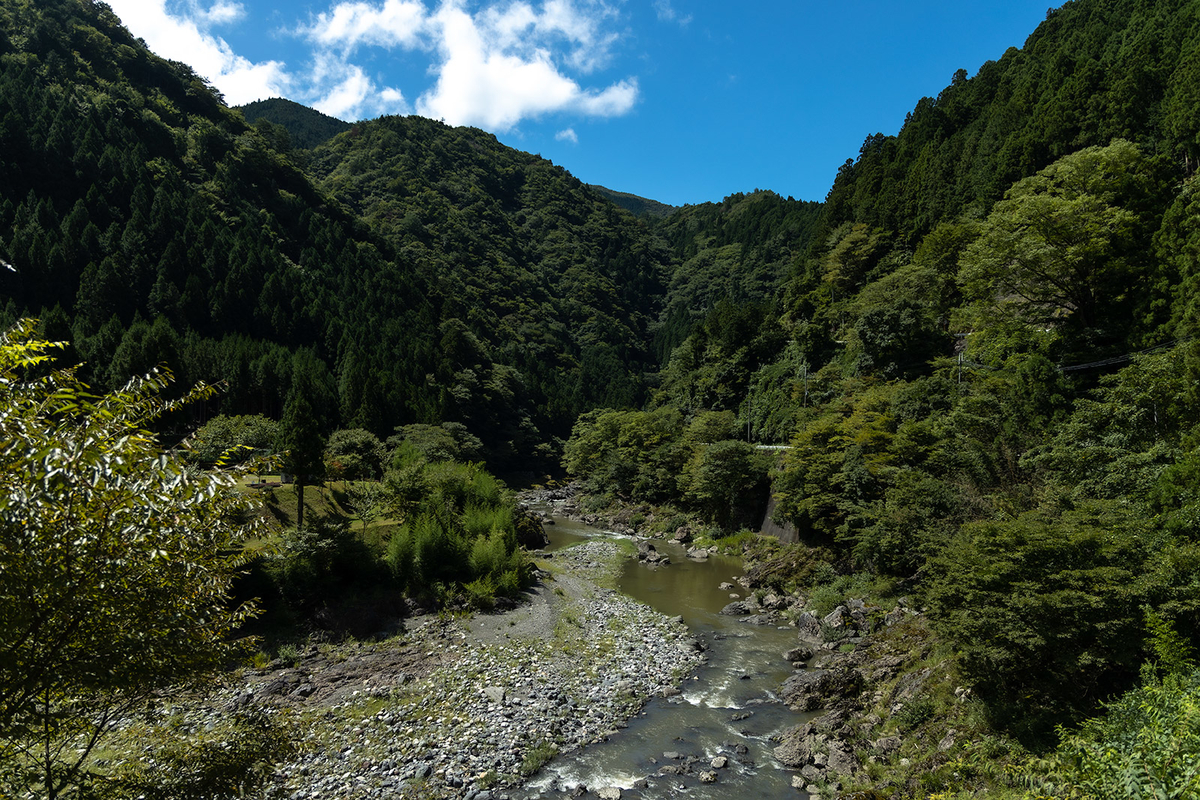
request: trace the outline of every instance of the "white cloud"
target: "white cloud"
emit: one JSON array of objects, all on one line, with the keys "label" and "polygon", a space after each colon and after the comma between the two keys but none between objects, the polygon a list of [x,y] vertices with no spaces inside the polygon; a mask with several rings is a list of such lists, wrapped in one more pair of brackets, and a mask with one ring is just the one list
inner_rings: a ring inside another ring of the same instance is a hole
[{"label": "white cloud", "polygon": [[654,0],[653,5],[659,21],[666,22],[678,22],[679,25],[686,26],[692,21],[692,15],[680,15],[673,7],[670,0]]},{"label": "white cloud", "polygon": [[385,0],[382,4],[348,0],[315,17],[298,32],[327,54],[337,51],[346,72],[342,82],[364,75],[351,61],[358,49],[369,47],[436,53],[430,72],[436,76],[433,86],[416,99],[417,112],[456,125],[476,125],[496,131],[512,130],[521,120],[559,111],[598,116],[625,114],[637,101],[637,82],[630,78],[601,89],[586,89],[566,73],[567,68],[586,74],[608,63],[617,34],[604,30],[605,23],[617,14],[604,0],[546,0],[539,7],[523,0],[492,5],[472,14],[464,0],[442,0],[435,10],[416,0]]},{"label": "white cloud", "polygon": [[[605,86],[584,87],[576,76],[589,74],[609,64],[619,35],[611,29],[619,13],[609,0],[497,0],[479,8],[460,0],[406,0],[342,0],[290,31],[313,48],[303,67],[276,60],[253,62],[233,52],[227,41],[212,33],[212,27],[245,21],[247,10],[240,0],[110,0],[115,13],[159,55],[186,63],[216,86],[234,106],[270,96],[289,96],[331,115],[351,119],[383,113],[419,113],[457,125],[476,125],[496,131],[510,131],[523,120],[558,112],[589,116],[613,116],[629,112],[639,97],[637,81],[632,77]],[[432,83],[411,104],[400,89],[383,84],[377,72],[364,66],[379,54],[361,52],[367,49],[429,54]]]},{"label": "white cloud", "polygon": [[238,3],[219,2],[207,9],[192,5],[188,15],[171,14],[166,7],[166,0],[109,0],[109,4],[125,25],[137,36],[145,40],[152,51],[165,58],[189,64],[200,76],[212,82],[225,96],[228,103],[236,105],[286,93],[292,82],[283,62],[273,60],[256,63],[237,55],[225,41],[201,29],[217,22],[230,22],[245,11]]},{"label": "white cloud", "polygon": [[317,44],[349,51],[363,45],[413,48],[421,43],[428,17],[424,3],[417,0],[386,0],[381,7],[359,1],[338,3],[330,13],[320,14],[307,26],[299,31]]},{"label": "white cloud", "polygon": [[201,16],[211,24],[215,25],[232,23],[245,16],[245,7],[240,3],[221,0],[208,9],[200,12]]},{"label": "white cloud", "polygon": [[347,63],[337,55],[326,54],[319,56],[314,60],[306,92],[313,107],[328,115],[345,119],[354,119],[369,115],[376,115],[388,113],[409,113],[410,109],[401,92],[393,87],[378,88],[359,66]]},{"label": "white cloud", "polygon": [[567,128],[556,133],[555,139],[559,141],[567,141],[577,145],[578,141],[578,137],[573,128]]}]

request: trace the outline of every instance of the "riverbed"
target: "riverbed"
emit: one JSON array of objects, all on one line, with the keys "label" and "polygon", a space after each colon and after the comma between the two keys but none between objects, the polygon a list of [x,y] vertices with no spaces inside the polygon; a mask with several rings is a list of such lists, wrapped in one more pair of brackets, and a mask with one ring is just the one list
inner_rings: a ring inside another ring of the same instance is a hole
[{"label": "riverbed", "polygon": [[[741,574],[741,560],[713,555],[702,561],[688,558],[683,545],[655,541],[654,546],[669,556],[671,564],[655,568],[630,559],[619,581],[619,590],[665,614],[681,617],[692,633],[706,645],[707,661],[685,682],[677,696],[652,699],[626,727],[603,741],[552,760],[529,784],[511,795],[516,798],[552,797],[561,793],[573,794],[583,787],[593,794],[607,788],[620,788],[622,798],[678,797],[699,798],[806,798],[806,794],[792,787],[793,771],[782,767],[771,755],[775,745],[769,738],[796,724],[798,717],[779,702],[774,692],[793,671],[782,655],[796,644],[795,628],[749,625],[737,617],[719,614],[721,608],[747,592],[736,580]],[[608,534],[577,521],[559,518],[548,528],[551,552],[584,541],[609,538]]]}]

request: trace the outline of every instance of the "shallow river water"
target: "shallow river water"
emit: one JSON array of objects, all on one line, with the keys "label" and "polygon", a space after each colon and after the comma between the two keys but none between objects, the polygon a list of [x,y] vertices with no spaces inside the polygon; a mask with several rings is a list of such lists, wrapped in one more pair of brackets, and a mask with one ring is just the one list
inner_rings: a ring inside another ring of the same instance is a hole
[{"label": "shallow river water", "polygon": [[[790,784],[794,772],[779,765],[772,756],[774,745],[769,739],[802,719],[777,701],[774,693],[792,671],[782,654],[797,644],[795,629],[747,625],[718,611],[733,599],[730,592],[745,596],[744,588],[734,580],[741,574],[739,559],[711,556],[706,562],[688,559],[683,546],[655,541],[655,548],[670,555],[671,565],[655,569],[630,560],[619,585],[622,591],[669,616],[681,615],[693,633],[707,645],[708,662],[683,684],[679,697],[654,699],[628,725],[607,740],[552,760],[518,796],[529,798],[557,796],[582,784],[593,792],[607,786],[620,787],[627,798],[806,798]],[[556,526],[547,526],[553,551],[584,539],[609,536],[581,523],[556,517]],[[660,767],[681,762],[663,754],[700,757],[690,775],[658,775]],[[716,755],[728,756],[728,767],[716,770],[718,782],[704,785],[697,777]],[[637,779],[648,779],[647,788],[633,788]],[[721,582],[734,583],[734,589],[719,590]]]}]

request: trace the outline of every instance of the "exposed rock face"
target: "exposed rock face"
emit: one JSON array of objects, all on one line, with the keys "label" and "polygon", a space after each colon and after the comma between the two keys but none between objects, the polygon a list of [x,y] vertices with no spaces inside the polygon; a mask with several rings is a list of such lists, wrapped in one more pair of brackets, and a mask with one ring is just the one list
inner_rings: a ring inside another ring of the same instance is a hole
[{"label": "exposed rock face", "polygon": [[[846,781],[861,772],[868,761],[893,759],[904,743],[889,718],[926,693],[934,671],[933,667],[914,668],[929,654],[928,639],[915,628],[916,637],[903,630],[882,632],[916,614],[901,602],[890,613],[892,624],[882,610],[851,598],[822,619],[807,613],[800,616],[800,646],[783,655],[797,665],[805,662],[798,656],[811,655],[817,668],[797,671],[782,684],[781,699],[796,711],[824,713],[808,722],[794,726],[783,734],[773,754],[783,765],[798,770],[797,783],[814,798],[817,787],[826,787],[836,795]],[[954,729],[939,730],[933,740],[944,753],[954,749],[960,737]]]},{"label": "exposed rock face", "polygon": [[863,684],[863,675],[858,669],[847,666],[840,666],[833,670],[819,669],[797,672],[785,681],[781,694],[783,701],[796,711],[813,711],[826,707],[840,698],[854,697],[861,691]]}]

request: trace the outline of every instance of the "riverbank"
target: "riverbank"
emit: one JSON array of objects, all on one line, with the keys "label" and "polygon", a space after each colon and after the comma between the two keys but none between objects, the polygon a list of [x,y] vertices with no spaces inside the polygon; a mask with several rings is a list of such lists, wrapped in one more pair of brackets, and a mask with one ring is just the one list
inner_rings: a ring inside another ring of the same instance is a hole
[{"label": "riverbank", "polygon": [[[160,705],[156,713],[184,730],[203,730],[233,712],[260,709],[283,720],[296,735],[297,753],[276,767],[267,796],[282,798],[502,798],[556,752],[569,752],[609,736],[654,696],[670,696],[703,659],[701,648],[683,625],[613,590],[627,553],[617,542],[593,542],[537,557],[540,579],[525,604],[510,612],[469,617],[429,616],[405,620],[403,633],[384,641],[310,645],[286,662],[232,674],[219,691],[199,701]],[[126,736],[139,735],[135,725]]]}]

